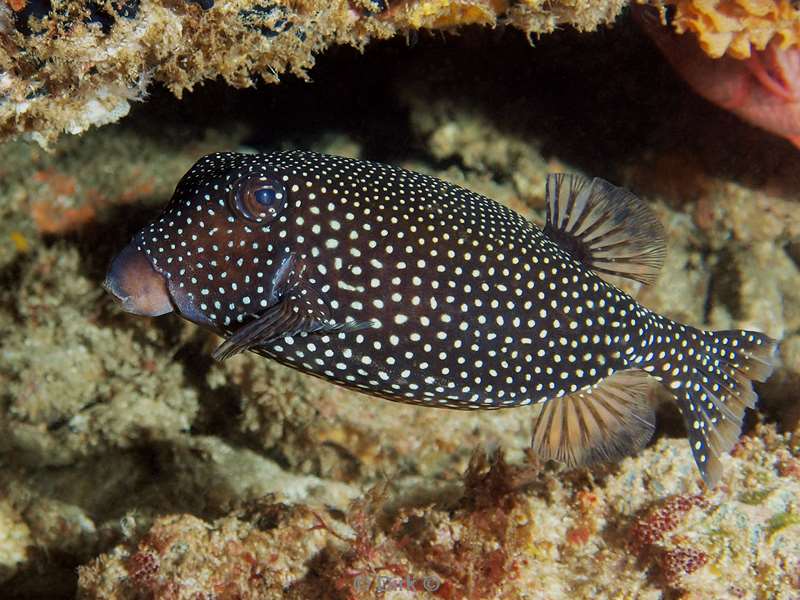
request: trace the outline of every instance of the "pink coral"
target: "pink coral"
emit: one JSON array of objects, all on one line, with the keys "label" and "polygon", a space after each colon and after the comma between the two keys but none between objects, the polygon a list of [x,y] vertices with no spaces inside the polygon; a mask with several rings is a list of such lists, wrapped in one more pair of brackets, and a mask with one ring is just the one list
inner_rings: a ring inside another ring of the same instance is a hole
[{"label": "pink coral", "polygon": [[693,507],[708,507],[708,502],[700,495],[686,495],[671,497],[661,506],[638,520],[631,529],[630,546],[636,553],[641,553],[657,542],[661,541],[665,534],[675,529],[685,514]]},{"label": "pink coral", "polygon": [[710,58],[701,48],[695,36],[675,34],[669,27],[660,23],[654,11],[640,7],[636,13],[643,26],[675,70],[682,76],[695,92],[711,102],[735,114],[744,121],[784,138],[800,148],[800,48],[794,47],[787,48],[776,38],[762,50],[752,52],[745,61],[726,56],[716,59]]},{"label": "pink coral", "polygon": [[663,553],[660,558],[659,563],[661,564],[664,575],[670,585],[674,587],[681,587],[681,579],[686,575],[692,573],[708,562],[708,557],[706,553],[694,548],[681,546]]}]

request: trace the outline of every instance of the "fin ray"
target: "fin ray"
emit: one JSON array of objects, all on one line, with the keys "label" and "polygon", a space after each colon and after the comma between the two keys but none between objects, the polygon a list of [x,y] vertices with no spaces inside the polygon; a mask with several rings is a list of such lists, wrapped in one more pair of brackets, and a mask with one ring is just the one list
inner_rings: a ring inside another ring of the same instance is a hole
[{"label": "fin ray", "polygon": [[532,447],[543,460],[551,459],[576,467],[604,461],[616,460],[642,449],[651,438],[654,428],[654,413],[649,397],[652,381],[642,370],[628,370],[615,373],[592,387],[572,394],[548,400],[533,425]]},{"label": "fin ray", "polygon": [[661,371],[656,367],[657,377],[668,385],[681,410],[695,461],[706,484],[712,488],[722,475],[721,457],[732,449],[738,441],[746,408],[754,408],[757,398],[751,381],[764,381],[769,377],[776,361],[776,342],[766,335],[749,331],[706,331],[690,330],[684,339],[694,348],[693,363],[688,370]]},{"label": "fin ray", "polygon": [[282,337],[314,332],[337,327],[329,324],[330,316],[326,306],[318,301],[319,297],[308,288],[297,285],[275,305],[268,309],[253,321],[234,332],[229,338],[213,351],[212,355],[215,360],[222,361],[238,353],[261,346]]},{"label": "fin ray", "polygon": [[666,253],[664,229],[651,209],[633,194],[599,178],[590,179],[570,174],[549,174],[546,183],[547,219],[545,231],[552,240],[597,273],[623,277],[644,283],[652,283],[657,277]]}]

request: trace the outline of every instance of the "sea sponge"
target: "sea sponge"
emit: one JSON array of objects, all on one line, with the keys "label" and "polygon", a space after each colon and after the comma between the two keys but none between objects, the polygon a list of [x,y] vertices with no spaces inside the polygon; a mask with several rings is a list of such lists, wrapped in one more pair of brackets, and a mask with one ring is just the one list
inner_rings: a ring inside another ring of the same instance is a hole
[{"label": "sea sponge", "polygon": [[673,22],[678,34],[690,31],[695,33],[703,50],[714,59],[726,54],[739,59],[749,59],[753,50],[764,50],[771,40],[777,39],[781,50],[800,45],[800,8],[790,0],[677,0],[674,4],[676,10]]},{"label": "sea sponge", "polygon": [[405,6],[405,17],[409,26],[414,29],[427,28],[450,28],[473,24],[494,26],[496,24],[497,16],[505,11],[507,3],[501,0],[491,0],[487,2],[469,0],[457,2],[452,2],[448,0],[424,0],[420,2],[412,2]]}]

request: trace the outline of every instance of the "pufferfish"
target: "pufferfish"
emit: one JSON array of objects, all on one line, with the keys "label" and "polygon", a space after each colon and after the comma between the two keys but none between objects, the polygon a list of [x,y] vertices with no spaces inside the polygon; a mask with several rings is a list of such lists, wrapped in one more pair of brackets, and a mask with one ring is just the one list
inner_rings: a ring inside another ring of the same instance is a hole
[{"label": "pufferfish", "polygon": [[715,485],[721,474],[720,457],[738,441],[745,407],[753,408],[757,399],[750,381],[764,381],[774,369],[776,342],[753,331],[704,331],[655,314],[603,278],[611,274],[650,284],[657,276],[665,255],[665,232],[651,208],[631,193],[600,179],[567,174],[551,174],[546,181],[547,218],[543,230],[492,199],[432,177],[383,164],[301,151],[260,154],[214,153],[199,159],[178,184],[171,201],[157,219],[140,231],[112,262],[104,285],[130,313],[152,316],[173,312],[226,338],[213,354],[220,361],[246,349],[334,383],[390,400],[426,406],[462,409],[492,409],[541,405],[533,424],[532,447],[542,459],[554,459],[572,467],[619,459],[642,449],[655,431],[651,387],[659,382],[671,392],[684,418],[694,459],[706,484]]}]

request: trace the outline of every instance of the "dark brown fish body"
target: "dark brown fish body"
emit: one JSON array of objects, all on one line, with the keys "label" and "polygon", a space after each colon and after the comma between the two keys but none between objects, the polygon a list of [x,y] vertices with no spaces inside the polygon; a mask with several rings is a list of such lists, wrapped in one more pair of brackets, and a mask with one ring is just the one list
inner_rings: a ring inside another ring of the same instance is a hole
[{"label": "dark brown fish body", "polygon": [[669,385],[686,417],[695,457],[706,479],[718,477],[718,454],[729,449],[738,435],[743,409],[755,402],[748,378],[767,376],[774,344],[762,335],[749,332],[706,333],[674,322],[649,311],[596,274],[609,272],[645,281],[653,279],[663,258],[663,231],[648,209],[635,197],[602,181],[555,175],[548,181],[549,223],[544,232],[516,213],[487,198],[433,178],[384,165],[305,152],[288,152],[262,155],[214,154],[199,161],[178,185],[172,201],[159,219],[139,233],[111,270],[107,287],[123,300],[136,295],[118,281],[133,261],[146,272],[145,257],[152,270],[154,297],[140,313],[159,314],[173,306],[182,316],[229,338],[215,354],[220,359],[246,348],[340,384],[397,401],[455,408],[499,408],[546,402],[534,431],[534,446],[543,457],[581,464],[639,449],[653,433],[653,414],[647,399],[648,375]]}]

